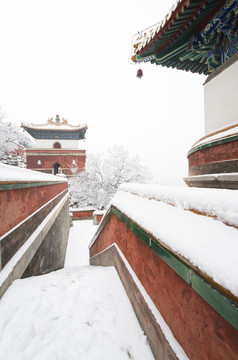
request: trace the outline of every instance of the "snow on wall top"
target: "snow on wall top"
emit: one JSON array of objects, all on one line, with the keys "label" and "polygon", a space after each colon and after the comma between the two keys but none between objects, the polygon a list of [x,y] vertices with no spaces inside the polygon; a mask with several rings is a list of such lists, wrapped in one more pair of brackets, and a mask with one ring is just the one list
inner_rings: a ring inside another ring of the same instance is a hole
[{"label": "snow on wall top", "polygon": [[[238,224],[238,191],[211,189],[203,189],[161,186],[156,185],[124,184],[120,188],[110,204],[112,204],[160,241],[185,258],[194,266],[198,268],[209,276],[217,283],[229,290],[236,296],[238,296],[238,268],[237,264],[238,252],[238,229],[226,225],[220,220],[226,218],[230,219],[234,223]],[[210,213],[218,215],[219,221],[209,217],[199,215],[185,209],[197,209],[202,212]]]},{"label": "snow on wall top", "polygon": [[238,135],[238,123],[234,123],[229,126],[216,130],[218,131],[212,132],[203,137],[195,143],[192,147],[192,149],[205,144],[231,137]]},{"label": "snow on wall top", "polygon": [[105,215],[106,211],[104,210],[95,210],[93,214],[94,215]]},{"label": "snow on wall top", "polygon": [[67,182],[67,179],[57,176],[27,169],[23,168],[19,168],[15,166],[5,165],[7,164],[0,163],[0,182],[33,182],[31,181],[38,182],[42,181],[63,182]]},{"label": "snow on wall top", "polygon": [[186,210],[194,210],[198,212],[207,214],[207,215],[215,217],[219,220],[233,226],[238,226],[238,191],[225,189],[195,188],[175,186],[156,185],[130,184],[122,184],[119,189],[123,191],[139,195],[139,196],[162,201],[182,208]]},{"label": "snow on wall top", "polygon": [[73,212],[79,212],[90,211],[94,211],[95,209],[95,207],[88,206],[86,207],[70,207],[69,210]]}]

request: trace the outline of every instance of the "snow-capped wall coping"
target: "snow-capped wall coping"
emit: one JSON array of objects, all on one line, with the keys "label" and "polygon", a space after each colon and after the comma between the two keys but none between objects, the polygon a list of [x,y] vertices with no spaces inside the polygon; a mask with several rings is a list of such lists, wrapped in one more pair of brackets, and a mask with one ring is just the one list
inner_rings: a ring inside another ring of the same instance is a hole
[{"label": "snow-capped wall coping", "polygon": [[[190,188],[150,185],[125,184],[121,186],[119,190],[113,199],[111,205],[117,208],[155,238],[162,244],[187,260],[195,267],[212,279],[216,283],[227,289],[236,296],[238,296],[238,268],[237,264],[238,254],[238,229],[225,225],[222,221],[228,222],[234,225],[238,225],[238,191],[227,190]],[[208,216],[203,216],[199,213],[203,213],[217,217],[215,219]],[[198,212],[187,211],[192,209]]]},{"label": "snow-capped wall coping", "polygon": [[95,210],[93,214],[94,215],[104,215],[106,211],[107,210]]},{"label": "snow-capped wall coping", "polygon": [[94,211],[95,209],[95,207],[87,206],[89,207],[80,207],[74,208],[76,207],[71,207],[68,209],[72,212],[76,212],[76,211],[78,212],[83,211],[81,212],[90,211]]},{"label": "snow-capped wall coping", "polygon": [[214,217],[219,220],[233,226],[238,226],[238,191],[236,190],[221,189],[195,188],[175,186],[156,185],[146,184],[122,184],[119,189],[121,191],[127,192],[138,195],[145,198],[158,200],[187,210],[191,210]]},{"label": "snow-capped wall coping", "polygon": [[206,134],[205,136],[200,139],[194,144],[193,145],[191,149],[196,148],[205,144],[210,143],[217,141],[226,139],[237,136],[238,134],[238,123],[234,123],[230,125],[219,129],[210,133]]},{"label": "snow-capped wall coping", "polygon": [[24,168],[19,168],[15,166],[5,165],[7,164],[0,163],[0,182],[67,182],[67,179],[54,175],[48,174],[41,172],[31,170]]}]

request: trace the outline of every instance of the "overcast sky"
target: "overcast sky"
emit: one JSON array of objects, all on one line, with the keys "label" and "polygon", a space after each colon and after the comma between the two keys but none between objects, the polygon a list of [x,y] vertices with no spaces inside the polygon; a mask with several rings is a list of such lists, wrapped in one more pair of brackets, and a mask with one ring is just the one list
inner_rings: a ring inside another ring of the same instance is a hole
[{"label": "overcast sky", "polygon": [[203,86],[205,76],[180,71],[149,64],[142,64],[143,79],[136,79],[137,65],[131,65],[128,60],[131,52],[132,35],[162,20],[173,4],[175,0],[149,0],[145,1],[123,0],[119,1],[101,0],[84,1],[74,0],[9,0],[0,2],[0,23],[1,45],[0,68],[0,103],[8,116],[8,120],[19,123],[24,122],[43,123],[57,114],[67,119],[72,124],[88,124],[86,145],[88,152],[103,151],[114,144],[123,145],[134,154],[139,154],[142,161],[159,182],[182,183],[182,178],[187,175],[187,152],[193,143],[203,135]]}]

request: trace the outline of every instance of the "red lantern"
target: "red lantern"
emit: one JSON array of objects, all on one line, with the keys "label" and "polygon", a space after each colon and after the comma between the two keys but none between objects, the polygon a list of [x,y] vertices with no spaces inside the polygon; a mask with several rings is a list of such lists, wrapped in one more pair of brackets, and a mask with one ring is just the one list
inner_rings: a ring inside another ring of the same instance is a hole
[{"label": "red lantern", "polygon": [[142,70],[140,69],[138,69],[136,77],[137,75],[138,78],[142,78],[143,74]]}]

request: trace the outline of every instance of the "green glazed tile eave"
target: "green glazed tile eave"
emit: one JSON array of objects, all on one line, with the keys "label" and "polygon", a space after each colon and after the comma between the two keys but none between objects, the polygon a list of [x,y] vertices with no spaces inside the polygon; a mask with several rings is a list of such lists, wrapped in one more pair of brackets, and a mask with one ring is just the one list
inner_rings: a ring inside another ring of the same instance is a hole
[{"label": "green glazed tile eave", "polygon": [[66,183],[64,182],[56,181],[58,182],[41,182],[23,183],[12,183],[0,184],[0,191],[5,191],[9,190],[22,189],[26,188],[42,186],[46,186],[59,184]]},{"label": "green glazed tile eave", "polygon": [[232,302],[218,291],[210,285],[202,278],[198,274],[194,273],[192,275],[192,288],[211,306],[222,316],[238,331],[238,307]]},{"label": "green glazed tile eave", "polygon": [[189,268],[182,262],[168,251],[161,246],[156,242],[153,239],[151,242],[151,249],[168,265],[184,280],[189,284],[190,284],[190,275]]},{"label": "green glazed tile eave", "polygon": [[148,247],[150,243],[150,238],[148,234],[147,234],[142,230],[134,223],[132,221],[119,211],[117,209],[113,208],[112,211],[129,229],[137,236],[138,236]]},{"label": "green glazed tile eave", "polygon": [[180,260],[178,260],[176,256],[171,253],[161,246],[160,245],[159,243],[152,239],[150,237],[146,232],[141,229],[123,214],[117,210],[118,209],[113,208],[113,213],[124,223],[131,229],[134,234],[138,237],[149,247],[177,273],[180,276],[188,283],[190,282],[190,276],[189,271],[187,266],[183,264]]},{"label": "green glazed tile eave", "polygon": [[219,145],[227,143],[236,141],[238,140],[238,136],[233,136],[228,138],[217,140],[218,141],[213,141],[206,144],[200,145],[190,150],[189,151],[187,155],[188,158],[191,154],[192,154],[198,151],[200,151],[204,149],[213,147]]}]

